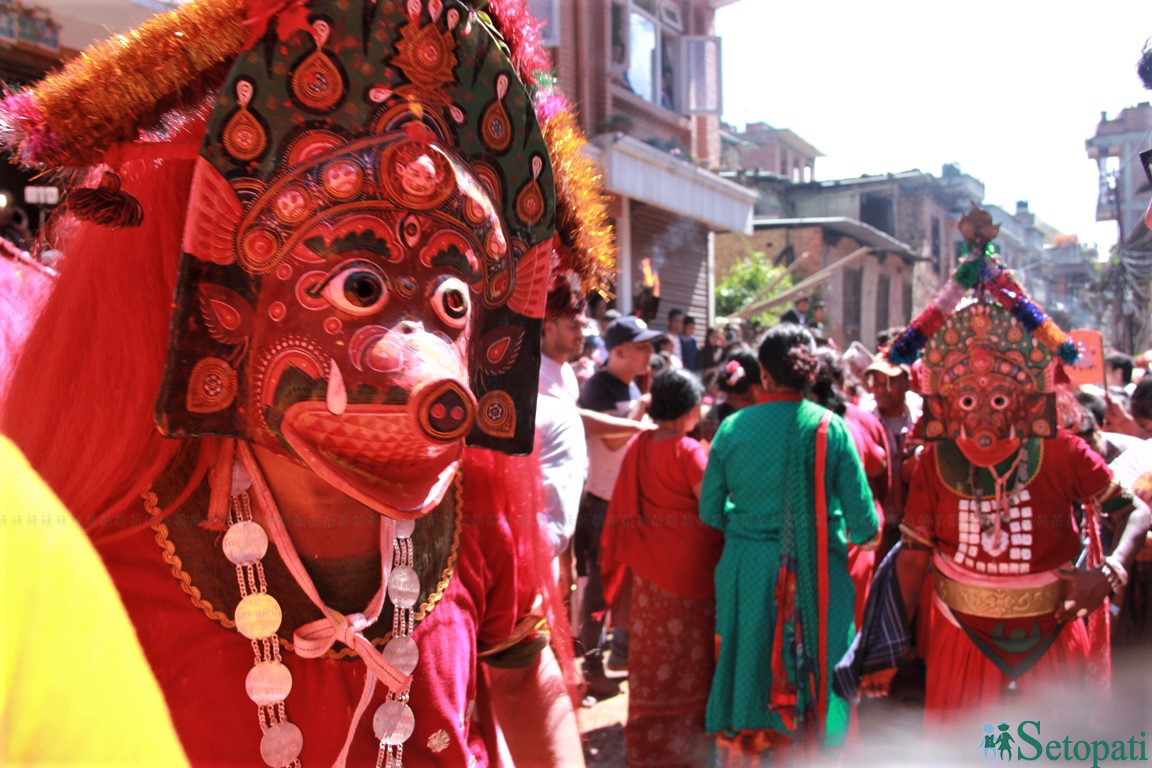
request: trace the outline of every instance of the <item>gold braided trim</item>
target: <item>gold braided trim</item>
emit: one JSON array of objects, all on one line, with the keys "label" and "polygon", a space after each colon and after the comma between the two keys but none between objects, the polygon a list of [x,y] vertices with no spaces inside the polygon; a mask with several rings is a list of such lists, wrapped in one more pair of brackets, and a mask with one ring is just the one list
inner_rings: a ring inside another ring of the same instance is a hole
[{"label": "gold braided trim", "polygon": [[498,654],[543,631],[549,633],[547,620],[541,613],[530,613],[519,621],[510,636],[501,642],[484,648],[478,652],[477,657],[481,659]]},{"label": "gold braided trim", "polygon": [[[189,597],[193,605],[201,610],[209,617],[228,629],[235,629],[235,624],[226,614],[215,609],[211,602],[203,598],[200,589],[193,584],[190,576],[182,567],[182,560],[175,552],[175,544],[168,538],[169,530],[163,522],[157,522],[152,527],[156,532],[155,541],[161,547],[163,560],[170,566],[170,572],[180,583],[182,591]],[[160,513],[157,495],[148,488],[143,495],[145,508],[152,517]]]},{"label": "gold braided trim", "polygon": [[856,546],[860,551],[875,551],[879,546],[883,537],[883,527],[881,526],[873,536],[868,540]]},{"label": "gold braided trim", "polygon": [[[163,559],[170,567],[170,572],[180,582],[182,590],[189,596],[192,604],[209,618],[227,629],[235,631],[235,623],[225,614],[215,609],[211,602],[203,599],[200,589],[194,585],[190,574],[184,570],[182,560],[176,553],[175,544],[169,539],[169,530],[163,522],[157,522],[151,526],[156,533],[155,540],[160,547]],[[414,621],[418,622],[428,615],[442,598],[451,582],[458,556],[462,523],[463,501],[463,484],[461,473],[457,472],[455,480],[456,499],[453,538],[448,560],[435,589],[413,614]],[[146,510],[153,517],[160,513],[157,496],[149,487],[142,496]],[[322,658],[341,659],[359,656],[354,649],[346,647],[338,651],[332,650],[325,653]],[[375,647],[383,648],[392,637],[392,631],[371,641]],[[294,650],[292,642],[277,636],[282,648],[290,652]]]},{"label": "gold braided trim", "polygon": [[1063,593],[1063,582],[1058,580],[1041,586],[1024,588],[998,587],[992,588],[975,586],[950,579],[937,570],[933,570],[933,581],[936,593],[949,608],[969,615],[990,618],[1018,618],[1036,616],[1054,613],[1059,608]]}]

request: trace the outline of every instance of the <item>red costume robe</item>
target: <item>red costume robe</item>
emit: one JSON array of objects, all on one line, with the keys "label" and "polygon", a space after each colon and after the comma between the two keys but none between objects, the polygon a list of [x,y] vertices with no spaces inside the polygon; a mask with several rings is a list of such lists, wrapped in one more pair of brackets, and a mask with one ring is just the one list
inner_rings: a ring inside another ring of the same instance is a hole
[{"label": "red costume robe", "polygon": [[[932,443],[922,455],[911,484],[905,518],[906,536],[934,544],[934,567],[959,581],[986,586],[1017,587],[1057,568],[1072,565],[1081,550],[1080,532],[1073,514],[1073,502],[1087,502],[1104,494],[1111,486],[1111,473],[1106,464],[1078,437],[1061,431],[1053,440],[1029,441],[1028,446],[1043,446],[1026,482],[1009,491],[1008,519],[1003,522],[1006,539],[995,541],[981,531],[981,511],[970,496],[959,492],[953,475],[968,474],[952,444]],[[1060,627],[1051,615],[1005,619],[972,616],[949,610],[934,593],[920,603],[922,608],[931,607],[926,630],[927,710],[942,721],[960,711],[983,711],[998,702],[1011,680],[1024,692],[1056,680],[1072,684],[1101,674],[1092,665],[1091,645],[1084,621],[1072,620]],[[981,501],[985,517],[995,502],[986,495]]]}]

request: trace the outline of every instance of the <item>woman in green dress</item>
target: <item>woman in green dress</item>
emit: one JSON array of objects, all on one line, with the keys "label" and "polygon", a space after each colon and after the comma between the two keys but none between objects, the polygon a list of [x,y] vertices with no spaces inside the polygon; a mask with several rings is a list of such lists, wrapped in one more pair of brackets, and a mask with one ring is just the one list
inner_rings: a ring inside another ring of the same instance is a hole
[{"label": "woman in green dress", "polygon": [[717,663],[706,714],[707,729],[717,735],[721,765],[757,765],[764,756],[781,757],[784,751],[842,744],[849,717],[849,705],[830,690],[831,671],[853,640],[854,588],[846,566],[848,540],[860,546],[874,541],[879,527],[870,491],[849,431],[842,419],[804,397],[818,366],[811,335],[799,325],[783,324],[766,332],[758,351],[765,393],[757,404],[726,418],[715,436],[700,496],[700,520],[725,534],[723,554],[715,572]]}]

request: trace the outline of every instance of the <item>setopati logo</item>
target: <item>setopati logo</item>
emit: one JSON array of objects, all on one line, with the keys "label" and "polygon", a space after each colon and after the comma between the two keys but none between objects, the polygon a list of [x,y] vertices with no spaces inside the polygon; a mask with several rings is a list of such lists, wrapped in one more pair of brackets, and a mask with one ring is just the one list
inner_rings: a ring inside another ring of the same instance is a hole
[{"label": "setopati logo", "polygon": [[1092,768],[1098,768],[1107,762],[1148,761],[1145,752],[1145,732],[1141,731],[1139,736],[1123,741],[1077,739],[1066,735],[1059,739],[1041,737],[1041,721],[1023,720],[1013,729],[1010,723],[1003,721],[994,725],[990,723],[984,725],[981,748],[984,760],[1014,761],[1035,761],[1040,760],[1068,762],[1075,761],[1084,762],[1091,761]]}]

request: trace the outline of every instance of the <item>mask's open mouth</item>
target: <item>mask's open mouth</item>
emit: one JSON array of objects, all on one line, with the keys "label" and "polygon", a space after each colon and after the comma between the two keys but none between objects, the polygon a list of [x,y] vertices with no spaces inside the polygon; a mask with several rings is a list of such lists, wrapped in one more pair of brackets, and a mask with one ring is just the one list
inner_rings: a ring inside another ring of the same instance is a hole
[{"label": "mask's open mouth", "polygon": [[407,405],[351,404],[339,415],[333,414],[323,401],[303,401],[287,408],[281,427],[283,436],[297,456],[319,476],[336,488],[379,512],[393,517],[414,518],[432,509],[443,497],[454,475],[462,455],[464,441],[434,442],[428,439]]},{"label": "mask's open mouth", "polygon": [[992,467],[1010,457],[1019,449],[1021,441],[1016,435],[1014,428],[1010,437],[1002,438],[987,430],[980,430],[970,437],[962,427],[960,436],[955,439],[956,445],[966,458],[975,465],[983,467]]}]

